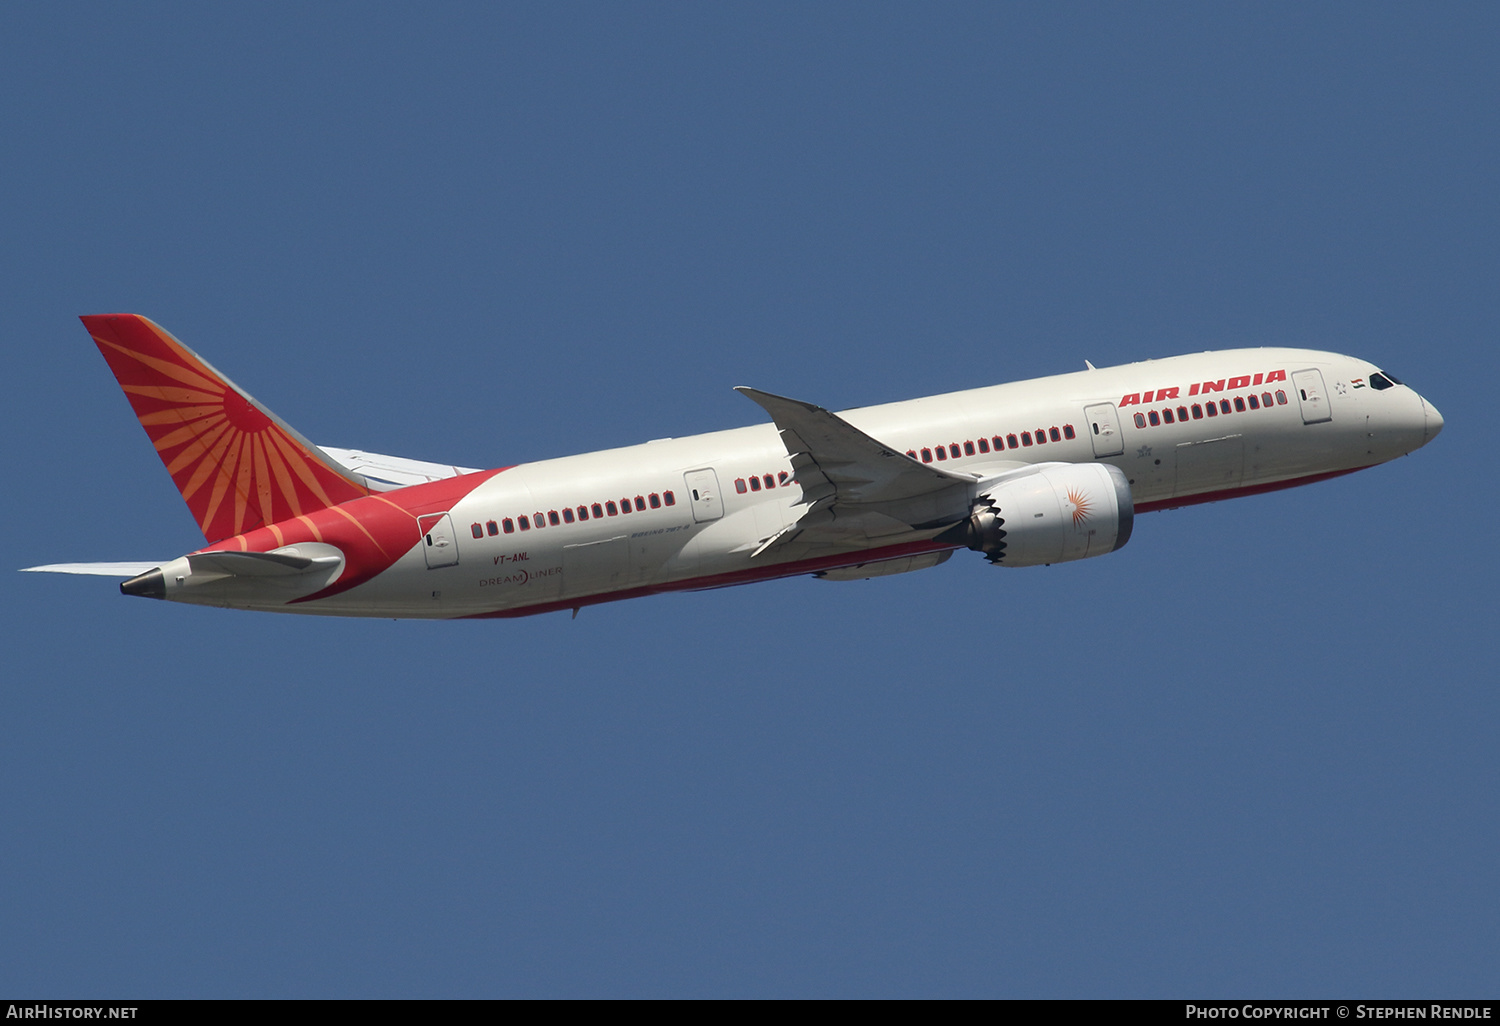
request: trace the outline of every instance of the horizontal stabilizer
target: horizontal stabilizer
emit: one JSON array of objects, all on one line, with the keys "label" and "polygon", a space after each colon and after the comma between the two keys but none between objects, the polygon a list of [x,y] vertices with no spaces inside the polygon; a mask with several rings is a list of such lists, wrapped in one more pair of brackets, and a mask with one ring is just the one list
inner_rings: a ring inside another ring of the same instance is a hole
[{"label": "horizontal stabilizer", "polygon": [[190,554],[186,557],[194,574],[205,573],[242,577],[280,577],[333,568],[341,562],[340,557],[331,555],[312,557],[291,554],[227,551],[215,551]]},{"label": "horizontal stabilizer", "polygon": [[429,462],[357,450],[320,446],[320,450],[344,467],[360,475],[373,490],[386,491],[478,472],[480,468],[471,468]]},{"label": "horizontal stabilizer", "polygon": [[75,563],[53,564],[23,568],[22,572],[45,572],[114,577],[133,577],[160,566],[162,562],[99,562],[95,563]]}]

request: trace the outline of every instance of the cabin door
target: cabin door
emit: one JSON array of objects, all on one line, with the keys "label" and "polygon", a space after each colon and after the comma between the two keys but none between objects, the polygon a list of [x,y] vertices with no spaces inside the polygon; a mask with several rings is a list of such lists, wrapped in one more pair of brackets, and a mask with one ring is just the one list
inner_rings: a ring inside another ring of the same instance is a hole
[{"label": "cabin door", "polygon": [[715,471],[710,468],[686,472],[685,481],[695,522],[701,523],[718,519],[723,516],[723,506]]},{"label": "cabin door", "polygon": [[1297,392],[1303,420],[1305,424],[1321,423],[1331,420],[1331,411],[1320,370],[1315,369],[1295,371],[1292,376],[1293,385]]},{"label": "cabin door", "polygon": [[1089,430],[1095,456],[1099,458],[1123,454],[1123,440],[1115,407],[1111,402],[1087,406],[1084,411]]},{"label": "cabin door", "polygon": [[428,568],[437,568],[456,565],[459,559],[456,537],[449,513],[419,517],[419,524],[423,534],[423,548]]}]

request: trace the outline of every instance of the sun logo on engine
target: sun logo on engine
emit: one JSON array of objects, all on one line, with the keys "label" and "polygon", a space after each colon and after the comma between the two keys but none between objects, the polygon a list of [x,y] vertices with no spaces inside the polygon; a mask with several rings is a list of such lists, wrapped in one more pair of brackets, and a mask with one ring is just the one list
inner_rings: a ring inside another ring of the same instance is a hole
[{"label": "sun logo on engine", "polygon": [[1077,489],[1068,489],[1068,502],[1073,506],[1071,517],[1074,527],[1080,527],[1086,523],[1092,511],[1092,505],[1084,491]]}]

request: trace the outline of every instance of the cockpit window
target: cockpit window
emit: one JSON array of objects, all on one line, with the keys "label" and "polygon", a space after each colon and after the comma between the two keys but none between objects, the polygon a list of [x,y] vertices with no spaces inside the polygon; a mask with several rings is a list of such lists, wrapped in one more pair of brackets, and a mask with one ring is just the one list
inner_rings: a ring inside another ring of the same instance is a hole
[{"label": "cockpit window", "polygon": [[1371,387],[1376,390],[1384,390],[1389,388],[1396,384],[1400,384],[1399,380],[1385,373],[1377,371],[1370,376],[1369,381]]}]

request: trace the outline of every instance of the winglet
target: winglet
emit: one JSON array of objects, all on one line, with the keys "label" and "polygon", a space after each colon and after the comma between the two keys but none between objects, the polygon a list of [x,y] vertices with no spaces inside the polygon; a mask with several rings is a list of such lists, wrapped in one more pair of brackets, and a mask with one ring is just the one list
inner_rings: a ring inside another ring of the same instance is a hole
[{"label": "winglet", "polygon": [[81,319],[111,369],[205,537],[211,543],[266,525],[370,494],[368,487],[159,326],[137,314],[84,315]]}]

